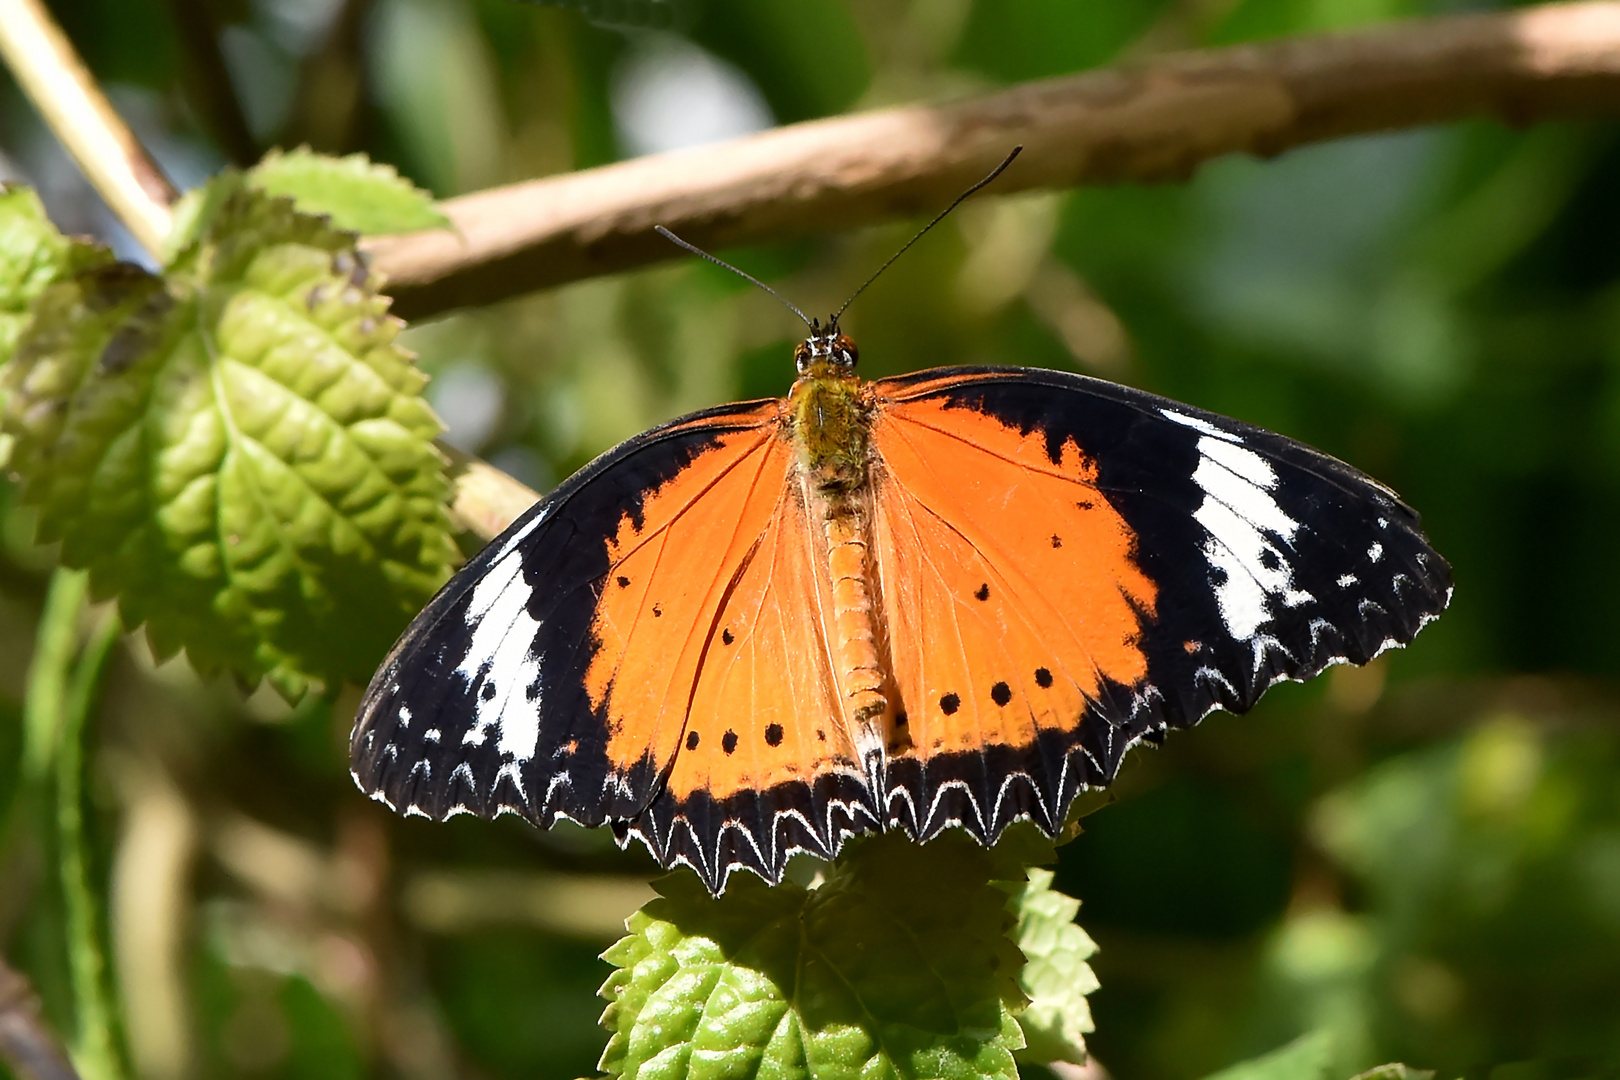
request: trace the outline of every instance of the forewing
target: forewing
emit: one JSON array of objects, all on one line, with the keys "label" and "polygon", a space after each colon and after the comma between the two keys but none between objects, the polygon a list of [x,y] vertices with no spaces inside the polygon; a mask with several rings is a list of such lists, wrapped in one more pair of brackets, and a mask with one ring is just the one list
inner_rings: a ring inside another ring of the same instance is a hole
[{"label": "forewing", "polygon": [[925,836],[956,821],[989,839],[1019,815],[1056,827],[1079,786],[1109,783],[1129,744],[1196,721],[1215,707],[1244,712],[1277,680],[1310,678],[1332,662],[1364,663],[1388,647],[1406,643],[1449,602],[1450,570],[1423,538],[1417,515],[1388,490],[1345,464],[1276,434],[1127,388],[1060,372],[1009,369],[947,369],[873,384],[879,577],[906,739],[890,765],[889,815]]},{"label": "forewing", "polygon": [[676,420],[609,451],[542,500],[466,565],[431,602],[397,643],[365,694],[351,741],[352,772],[362,789],[403,812],[441,819],[460,811],[489,816],[511,811],[546,826],[561,814],[587,825],[634,819],[647,808],[675,756],[710,625],[741,559],[767,530],[789,467],[775,401],[728,406]]}]

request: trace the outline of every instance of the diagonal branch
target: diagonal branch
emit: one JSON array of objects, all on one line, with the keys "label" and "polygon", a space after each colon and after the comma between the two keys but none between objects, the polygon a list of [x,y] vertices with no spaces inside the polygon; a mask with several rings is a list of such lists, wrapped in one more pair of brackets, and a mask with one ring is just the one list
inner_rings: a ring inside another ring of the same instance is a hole
[{"label": "diagonal branch", "polygon": [[119,219],[149,251],[158,252],[169,231],[174,190],[102,93],[41,0],[0,0],[0,55],[36,108]]},{"label": "diagonal branch", "polygon": [[661,223],[709,249],[825,232],[936,208],[988,171],[1017,142],[1027,149],[996,190],[1184,179],[1211,157],[1237,152],[1271,156],[1294,146],[1357,133],[1396,129],[1483,115],[1514,123],[1566,116],[1620,115],[1620,3],[1596,0],[1499,13],[1412,21],[1354,33],[1323,35],[1176,55],[1012,88],[956,102],[894,108],[785,127],[718,146],[661,155],[472,194],[443,204],[457,230],[368,241],[403,315],[413,318],[673,257],[679,253],[651,230]]}]

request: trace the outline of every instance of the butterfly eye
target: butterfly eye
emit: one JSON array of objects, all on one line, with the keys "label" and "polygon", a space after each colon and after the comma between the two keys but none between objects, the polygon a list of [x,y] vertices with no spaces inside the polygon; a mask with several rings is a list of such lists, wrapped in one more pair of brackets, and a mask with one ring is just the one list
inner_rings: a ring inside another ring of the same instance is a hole
[{"label": "butterfly eye", "polygon": [[855,367],[858,361],[858,348],[851,338],[846,335],[840,334],[835,343],[834,349],[842,365],[851,368]]},{"label": "butterfly eye", "polygon": [[804,374],[812,361],[813,357],[810,341],[803,341],[797,345],[794,356],[796,368],[799,374]]}]

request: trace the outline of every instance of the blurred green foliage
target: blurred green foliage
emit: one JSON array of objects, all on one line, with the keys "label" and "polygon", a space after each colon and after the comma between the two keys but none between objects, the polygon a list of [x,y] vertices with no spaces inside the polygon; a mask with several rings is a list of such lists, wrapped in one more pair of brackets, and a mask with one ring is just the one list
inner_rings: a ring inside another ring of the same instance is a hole
[{"label": "blurred green foliage", "polygon": [[[1300,149],[1274,161],[1220,160],[1183,185],[992,197],[970,204],[869,291],[846,319],[871,375],[957,362],[1039,364],[1087,370],[1266,425],[1335,453],[1401,490],[1457,572],[1455,607],[1404,654],[1272,694],[1250,717],[1216,716],[1137,759],[1055,868],[1098,946],[1090,1048],[1119,1080],[1186,1080],[1283,1047],[1324,1056],[1333,1077],[1394,1060],[1480,1080],[1610,1075],[1620,1070],[1620,695],[1613,658],[1620,653],[1620,267],[1620,143],[1612,124],[1551,124],[1520,131],[1474,122]],[[89,772],[94,879],[103,883],[131,1060],[148,1077],[577,1076],[590,1074],[608,1036],[593,1026],[615,922],[645,901],[651,862],[595,833],[458,819],[442,826],[393,819],[354,794],[343,765],[353,696],[286,704],[198,678],[134,644],[114,659]],[[691,51],[569,10],[496,0],[73,0],[52,5],[71,37],[171,173],[187,183],[275,144],[369,154],[442,195],[613,160],[623,153],[634,76]],[[446,317],[409,331],[452,439],[541,488],[654,421],[730,398],[783,392],[791,376],[792,316],[712,266],[671,264]],[[1301,33],[1450,9],[1409,0],[795,0],[697,0],[683,7],[679,35],[783,122],[1062,73],[1128,56]],[[32,514],[0,490],[0,947],[30,976],[62,1030],[74,1027],[52,853],[16,813],[19,701],[52,554],[31,545]],[[811,310],[833,308],[913,227],[898,223],[856,234],[727,254]],[[39,188],[56,223],[130,248],[8,83],[0,92],[0,169]],[[165,873],[119,874],[134,852]]]}]

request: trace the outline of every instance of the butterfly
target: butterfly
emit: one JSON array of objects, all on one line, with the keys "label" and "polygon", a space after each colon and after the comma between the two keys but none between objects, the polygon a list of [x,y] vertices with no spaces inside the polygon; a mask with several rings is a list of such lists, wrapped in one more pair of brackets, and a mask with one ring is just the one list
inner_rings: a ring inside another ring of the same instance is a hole
[{"label": "butterfly", "polygon": [[777,882],[795,851],[832,859],[850,835],[899,828],[921,841],[957,825],[989,844],[1022,818],[1055,835],[1078,792],[1111,782],[1129,748],[1222,709],[1243,713],[1276,681],[1308,679],[1334,663],[1361,664],[1411,639],[1450,603],[1451,573],[1397,494],[1348,465],[1276,433],[1127,387],[1055,370],[958,366],[863,382],[839,312],[796,347],[797,380],[787,398],[729,404],[672,420],[610,450],[544,497],[463,567],[406,630],[367,689],[351,740],[353,775],[362,790],[406,815],[516,814],[545,827],[561,817],[641,841],[663,866],[689,865],[717,895],[738,867]]}]

